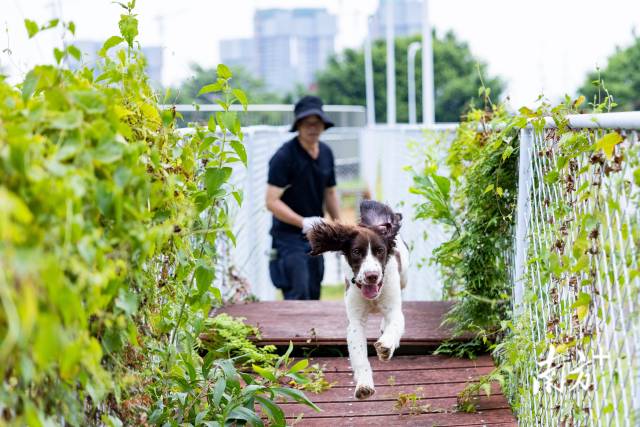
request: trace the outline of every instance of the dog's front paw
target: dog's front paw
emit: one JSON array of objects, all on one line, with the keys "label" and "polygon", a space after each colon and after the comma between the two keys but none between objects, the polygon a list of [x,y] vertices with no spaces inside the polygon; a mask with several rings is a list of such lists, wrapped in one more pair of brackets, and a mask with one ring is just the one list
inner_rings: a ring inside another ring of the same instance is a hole
[{"label": "dog's front paw", "polygon": [[382,342],[381,341],[377,341],[374,345],[376,351],[378,356],[379,360],[383,361],[387,361],[392,357],[394,349],[393,346],[386,345]]},{"label": "dog's front paw", "polygon": [[370,397],[375,393],[375,389],[371,386],[358,384],[356,388],[355,395],[356,398],[360,400],[366,399]]}]

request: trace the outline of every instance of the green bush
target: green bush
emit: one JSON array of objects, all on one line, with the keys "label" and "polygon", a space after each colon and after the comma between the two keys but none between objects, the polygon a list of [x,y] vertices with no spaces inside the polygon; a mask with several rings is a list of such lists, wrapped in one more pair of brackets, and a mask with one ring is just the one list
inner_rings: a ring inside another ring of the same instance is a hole
[{"label": "green bush", "polygon": [[[35,66],[16,88],[0,79],[0,422],[20,425],[161,424],[224,425],[231,420],[250,420],[254,425],[262,424],[253,407],[257,402],[272,422],[282,424],[282,411],[271,401],[279,395],[312,405],[303,394],[238,372],[230,359],[218,359],[201,347],[200,335],[209,329],[208,315],[212,305],[220,302],[220,291],[215,286],[219,243],[233,239],[229,221],[230,208],[242,200],[242,192],[229,183],[233,165],[247,162],[238,115],[228,109],[233,102],[247,103],[243,91],[230,88],[231,73],[223,64],[217,67],[217,80],[201,89],[201,93],[220,92],[223,111],[210,118],[207,128],[197,128],[184,137],[175,130],[176,112],[160,109],[144,70],[145,62],[136,41],[138,22],[130,1],[119,21],[120,34],[105,41],[96,67],[70,71],[64,66],[71,57],[80,60],[80,52],[72,45],[54,51],[56,64]],[[25,23],[30,36],[60,24],[56,19],[41,27],[28,19]],[[74,23],[62,23],[66,31],[75,32]]]}]

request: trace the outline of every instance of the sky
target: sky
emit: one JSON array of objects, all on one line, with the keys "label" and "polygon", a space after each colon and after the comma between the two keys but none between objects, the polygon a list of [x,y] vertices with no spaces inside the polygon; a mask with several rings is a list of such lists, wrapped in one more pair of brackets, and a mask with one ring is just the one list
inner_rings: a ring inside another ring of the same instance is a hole
[{"label": "sky", "polygon": [[[640,0],[482,0],[429,0],[430,23],[440,33],[452,29],[460,39],[466,41],[475,55],[488,64],[489,74],[501,76],[507,83],[506,92],[513,106],[531,105],[541,93],[553,101],[566,94],[573,95],[589,71],[606,65],[606,59],[619,47],[631,45],[635,34],[640,35]],[[215,66],[219,59],[218,42],[222,39],[252,36],[254,10],[265,8],[324,7],[338,16],[338,35],[336,39],[336,49],[361,46],[366,33],[366,17],[375,12],[379,0],[138,0],[136,7],[139,19],[140,41],[142,45],[161,45],[164,49],[163,84],[173,86],[189,76],[189,64],[196,62],[204,66]],[[117,24],[122,9],[110,0],[0,0],[0,66],[13,82],[18,82],[35,63],[52,62],[52,48],[62,44],[61,32],[52,31],[28,40],[23,21],[27,18],[42,23],[54,17],[75,21],[77,40],[103,40],[118,33]]]}]

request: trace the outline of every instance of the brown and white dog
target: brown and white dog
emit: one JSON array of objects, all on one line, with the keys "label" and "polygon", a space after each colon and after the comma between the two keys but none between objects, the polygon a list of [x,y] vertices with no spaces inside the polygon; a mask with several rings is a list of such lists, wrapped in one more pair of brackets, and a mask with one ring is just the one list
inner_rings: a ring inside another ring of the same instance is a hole
[{"label": "brown and white dog", "polygon": [[350,359],[356,385],[355,398],[366,399],[375,393],[371,368],[367,356],[367,344],[365,331],[368,315],[374,312],[381,312],[383,316],[381,327],[382,334],[374,345],[379,359],[385,361],[389,360],[398,346],[404,331],[404,317],[402,311],[401,291],[406,285],[409,256],[407,246],[398,235],[402,215],[394,212],[386,205],[373,201],[363,201],[360,206],[361,219],[358,225],[346,225],[338,223],[322,223],[315,226],[308,235],[312,250],[310,255],[317,255],[329,251],[341,251],[349,267],[345,276],[346,287],[345,298],[348,320],[347,339]]}]

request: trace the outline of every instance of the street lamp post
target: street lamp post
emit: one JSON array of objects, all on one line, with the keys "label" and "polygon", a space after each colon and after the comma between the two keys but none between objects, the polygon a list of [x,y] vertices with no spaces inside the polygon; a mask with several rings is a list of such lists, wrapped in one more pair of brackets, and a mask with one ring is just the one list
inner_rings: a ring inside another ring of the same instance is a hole
[{"label": "street lamp post", "polygon": [[408,101],[409,123],[412,124],[417,124],[416,111],[416,93],[415,70],[415,57],[418,51],[421,47],[421,43],[416,41],[411,43],[408,47],[408,57],[407,61],[408,67]]},{"label": "street lamp post", "polygon": [[422,79],[423,123],[426,125],[431,125],[435,123],[434,85],[433,78],[433,62],[432,39],[431,30],[429,21],[428,4],[428,0],[423,0],[423,16],[422,39]]},{"label": "street lamp post", "polygon": [[369,127],[375,125],[375,104],[374,89],[373,66],[372,56],[371,37],[371,18],[369,16],[367,26],[367,34],[364,47],[365,59],[365,75],[366,97],[366,102],[367,124]]},{"label": "street lamp post", "polygon": [[386,49],[387,53],[386,70],[387,102],[387,125],[396,125],[396,101],[395,78],[395,54],[394,25],[395,25],[393,0],[386,0]]}]

